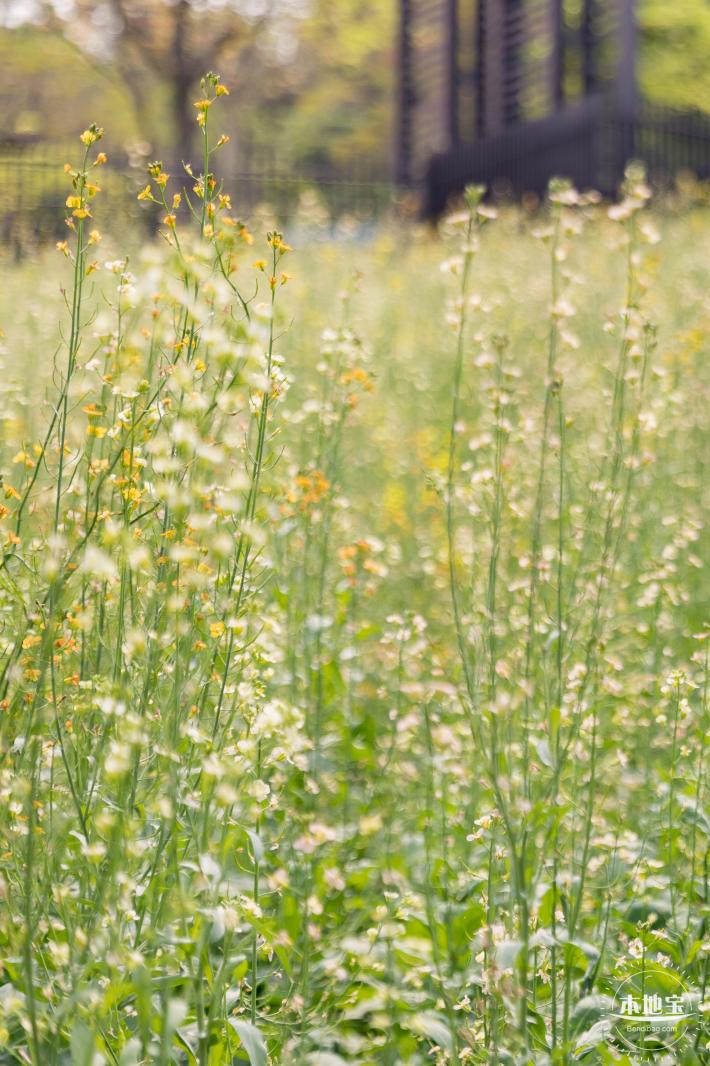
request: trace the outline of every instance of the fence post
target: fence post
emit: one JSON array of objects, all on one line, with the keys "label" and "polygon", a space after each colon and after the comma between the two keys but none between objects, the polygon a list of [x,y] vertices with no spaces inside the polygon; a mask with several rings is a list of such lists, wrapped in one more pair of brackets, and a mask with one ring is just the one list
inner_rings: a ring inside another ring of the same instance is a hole
[{"label": "fence post", "polygon": [[597,52],[598,48],[597,35],[598,30],[597,25],[597,0],[584,0],[581,31],[582,71],[583,90],[587,94],[591,94],[597,87],[598,78],[597,61]]},{"label": "fence post", "polygon": [[399,72],[398,87],[396,144],[395,151],[395,183],[402,188],[412,184],[412,109],[414,101],[412,41],[412,23],[415,0],[399,0],[398,63]]},{"label": "fence post", "polygon": [[621,126],[621,151],[623,157],[620,161],[622,171],[628,161],[633,157],[635,149],[635,128],[637,105],[636,59],[637,39],[635,0],[619,0],[619,54],[617,59],[616,86],[617,105]]},{"label": "fence post", "polygon": [[504,123],[505,71],[505,33],[507,0],[480,0],[484,25],[483,51],[479,58],[481,66],[483,109],[483,122],[485,134],[493,134],[500,131]]},{"label": "fence post", "polygon": [[618,0],[619,6],[619,54],[617,70],[617,87],[619,107],[624,114],[631,117],[635,114],[637,93],[636,74],[636,61],[637,39],[635,0]]},{"label": "fence post", "polygon": [[487,28],[486,5],[485,0],[477,0],[476,5],[474,52],[475,108],[475,130],[478,137],[484,137],[486,130],[486,110],[487,106],[486,93],[486,68]]},{"label": "fence post", "polygon": [[521,54],[524,41],[525,28],[524,21],[525,6],[522,0],[505,0],[505,17],[503,51],[504,75],[504,84],[503,91],[504,97],[503,108],[504,126],[514,125],[521,119],[522,105],[522,71]]},{"label": "fence post", "polygon": [[553,111],[562,108],[565,102],[564,72],[565,60],[564,4],[563,0],[551,0],[551,9],[550,13],[552,33],[551,74],[551,84]]},{"label": "fence post", "polygon": [[447,138],[449,147],[455,147],[460,141],[459,120],[459,9],[458,0],[447,0],[446,12],[447,16],[447,40],[446,44],[448,51],[447,78]]}]

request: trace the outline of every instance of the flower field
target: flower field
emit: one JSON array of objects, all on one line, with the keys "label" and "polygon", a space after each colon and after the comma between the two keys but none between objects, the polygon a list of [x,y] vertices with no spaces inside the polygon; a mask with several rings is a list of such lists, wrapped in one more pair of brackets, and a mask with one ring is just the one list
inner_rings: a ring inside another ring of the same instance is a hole
[{"label": "flower field", "polygon": [[88,127],[67,174],[67,241],[4,271],[0,398],[0,1064],[334,1066],[696,1064],[710,1062],[710,816],[707,790],[710,458],[710,212],[699,205],[652,206],[641,169],[630,167],[621,201],[611,208],[556,181],[540,210],[492,209],[475,188],[438,234],[388,222],[372,240],[290,240],[242,220],[218,178],[220,137],[211,117],[224,86],[209,76],[196,109],[205,144],[202,171],[177,176],[152,163],[141,199],[162,219],[156,242],[137,249],[115,220],[100,233],[101,129]]}]

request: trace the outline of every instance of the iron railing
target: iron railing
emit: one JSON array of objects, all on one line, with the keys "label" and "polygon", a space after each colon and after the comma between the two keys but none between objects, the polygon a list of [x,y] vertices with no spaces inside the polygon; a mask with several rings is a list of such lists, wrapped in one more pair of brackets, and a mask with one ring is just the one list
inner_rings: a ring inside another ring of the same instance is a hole
[{"label": "iron railing", "polygon": [[527,192],[543,193],[551,176],[568,177],[579,189],[594,189],[609,197],[616,195],[626,163],[632,159],[641,160],[646,166],[650,180],[657,188],[671,184],[680,173],[688,172],[702,179],[710,179],[710,115],[697,111],[682,111],[645,103],[638,104],[631,116],[618,111],[608,96],[588,96],[578,103],[539,120],[520,124],[502,132],[433,156],[424,180],[425,212],[433,217],[442,213],[448,201],[468,183],[479,183],[502,195],[519,196]]},{"label": "iron railing", "polygon": [[[224,188],[230,192],[236,213],[247,220],[258,209],[263,208],[275,221],[285,224],[299,218],[326,226],[349,217],[359,223],[369,223],[382,216],[393,203],[393,187],[388,178],[366,171],[345,177],[317,172],[294,172],[274,164],[222,175]],[[63,164],[73,154],[70,147],[38,141],[0,141],[0,244],[13,249],[17,255],[35,244],[65,237],[65,201],[69,188]],[[145,168],[116,158],[113,152],[110,163],[100,174],[101,195],[97,197],[93,208],[97,227],[112,230],[118,221],[122,230],[131,227],[140,235],[148,236],[157,224],[156,212],[135,198],[146,181]]]}]

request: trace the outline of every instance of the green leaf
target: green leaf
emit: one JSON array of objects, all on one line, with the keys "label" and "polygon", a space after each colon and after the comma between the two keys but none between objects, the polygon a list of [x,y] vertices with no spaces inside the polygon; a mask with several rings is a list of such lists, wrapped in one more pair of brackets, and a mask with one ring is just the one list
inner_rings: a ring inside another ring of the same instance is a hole
[{"label": "green leaf", "polygon": [[585,997],[579,1000],[574,1009],[571,1021],[573,1033],[587,1032],[613,1009],[613,1000],[610,996],[596,994]]},{"label": "green leaf", "polygon": [[599,956],[599,951],[595,946],[579,939],[568,940],[560,939],[564,949],[566,964],[571,968],[575,969],[581,973],[588,973],[598,960]]},{"label": "green leaf", "polygon": [[514,968],[517,964],[521,950],[523,946],[521,941],[512,939],[500,942],[496,947],[496,962],[500,969],[504,970]]},{"label": "green leaf", "polygon": [[651,929],[664,928],[671,916],[670,903],[666,898],[657,898],[650,900],[634,900],[628,907],[624,916],[625,921],[633,925],[637,925],[643,922],[649,923]]},{"label": "green leaf", "polygon": [[141,1044],[138,1039],[132,1038],[126,1043],[121,1051],[119,1062],[119,1066],[139,1066],[142,1058],[141,1048]]},{"label": "green leaf", "polygon": [[408,1020],[407,1026],[413,1033],[427,1038],[450,1051],[452,1046],[451,1034],[447,1025],[440,1016],[432,1012],[424,1012]]},{"label": "green leaf", "polygon": [[247,1053],[251,1066],[267,1066],[267,1050],[264,1039],[260,1031],[248,1021],[229,1017],[229,1022],[238,1035],[242,1045]]},{"label": "green leaf", "polygon": [[575,1046],[575,1058],[580,1057],[582,1053],[586,1052],[606,1040],[609,1035],[611,1026],[608,1020],[603,1019],[596,1022],[585,1032],[578,1039]]},{"label": "green leaf", "polygon": [[704,811],[698,808],[695,804],[694,800],[681,794],[679,797],[679,802],[682,808],[681,815],[682,820],[700,829],[706,836],[710,836],[710,820]]},{"label": "green leaf", "polygon": [[259,865],[264,860],[264,848],[263,843],[259,835],[255,832],[249,829],[245,829],[252,846],[252,851],[254,862]]},{"label": "green leaf", "polygon": [[70,1040],[71,1053],[73,1066],[91,1066],[93,1060],[95,1047],[95,1036],[88,1027],[81,1019],[77,1019],[72,1029]]},{"label": "green leaf", "polygon": [[536,741],[535,745],[538,756],[542,763],[549,768],[554,768],[554,759],[551,752],[549,743],[546,737],[542,737]]},{"label": "green leaf", "polygon": [[188,1005],[184,1000],[177,998],[172,998],[168,1000],[165,1016],[165,1021],[166,1029],[172,1033],[181,1025],[187,1015],[188,1009]]}]

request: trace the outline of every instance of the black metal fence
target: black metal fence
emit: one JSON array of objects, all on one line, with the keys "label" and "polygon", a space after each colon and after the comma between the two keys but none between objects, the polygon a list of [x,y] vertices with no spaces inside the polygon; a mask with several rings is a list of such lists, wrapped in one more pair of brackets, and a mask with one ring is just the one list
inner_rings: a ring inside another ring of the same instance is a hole
[{"label": "black metal fence", "polygon": [[543,193],[552,174],[567,177],[582,189],[593,188],[608,196],[615,196],[626,163],[633,158],[644,161],[653,184],[661,187],[672,183],[679,173],[690,172],[702,179],[710,179],[710,116],[700,112],[688,112],[647,104],[639,104],[631,117],[617,112],[613,99],[599,95],[589,97],[550,116],[507,129],[500,133],[435,155],[430,162],[425,182],[426,213],[435,217],[443,211],[449,199],[470,182],[483,184],[504,195],[518,196],[527,192]]},{"label": "black metal fence", "polygon": [[[384,215],[393,203],[392,183],[376,174],[356,173],[344,178],[316,173],[295,173],[270,165],[262,168],[224,175],[224,188],[231,194],[235,212],[245,219],[262,209],[277,221],[286,224],[297,219],[325,227],[347,218],[359,224],[368,224]],[[75,154],[71,146],[33,141],[11,141],[0,144],[0,245],[11,248],[18,257],[37,244],[65,237],[65,200],[70,190],[63,164]],[[146,183],[145,167],[129,165],[128,159],[116,161],[112,154],[111,162],[100,173],[101,195],[96,198],[94,209],[96,225],[109,231],[119,225],[123,232],[129,227],[140,236],[147,236],[155,229],[157,218],[147,205],[136,200],[137,193]]]},{"label": "black metal fence", "polygon": [[432,155],[544,119],[599,93],[611,85],[624,110],[630,111],[636,99],[635,72],[636,36],[634,10],[635,0],[400,0],[399,64],[400,86],[397,137],[398,180],[403,186],[421,180]]},{"label": "black metal fence", "polygon": [[449,199],[471,181],[497,187],[517,196],[527,191],[542,192],[553,175],[569,176],[578,186],[614,195],[630,158],[643,159],[656,182],[664,184],[682,170],[710,178],[710,116],[700,112],[682,112],[644,102],[637,89],[636,64],[639,47],[635,0],[400,0],[398,155],[397,181],[422,193],[427,215],[439,215]]}]

